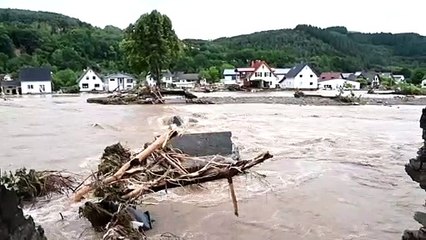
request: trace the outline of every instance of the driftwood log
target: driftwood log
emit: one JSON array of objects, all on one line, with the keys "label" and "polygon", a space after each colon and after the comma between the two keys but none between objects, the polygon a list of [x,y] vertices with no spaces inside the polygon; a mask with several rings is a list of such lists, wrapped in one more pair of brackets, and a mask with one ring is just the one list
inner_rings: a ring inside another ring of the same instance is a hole
[{"label": "driftwood log", "polygon": [[[102,180],[102,184],[109,184],[115,181],[120,180],[125,173],[129,169],[133,166],[143,163],[146,158],[153,152],[157,149],[165,146],[168,140],[177,135],[176,131],[172,130],[172,131],[166,133],[162,135],[158,138],[150,145],[146,149],[140,153],[135,158],[130,161],[126,163],[113,175]],[[77,191],[74,196],[74,201],[80,201],[84,196],[84,195],[88,193],[94,189],[94,183],[85,186]]]}]

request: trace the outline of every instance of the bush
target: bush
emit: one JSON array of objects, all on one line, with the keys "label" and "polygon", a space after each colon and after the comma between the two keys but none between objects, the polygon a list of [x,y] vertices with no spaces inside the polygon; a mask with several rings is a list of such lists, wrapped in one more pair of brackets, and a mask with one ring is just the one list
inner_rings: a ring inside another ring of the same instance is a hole
[{"label": "bush", "polygon": [[396,93],[406,95],[425,95],[426,93],[425,89],[423,89],[412,84],[404,83],[403,83],[398,86],[398,90],[396,90]]}]

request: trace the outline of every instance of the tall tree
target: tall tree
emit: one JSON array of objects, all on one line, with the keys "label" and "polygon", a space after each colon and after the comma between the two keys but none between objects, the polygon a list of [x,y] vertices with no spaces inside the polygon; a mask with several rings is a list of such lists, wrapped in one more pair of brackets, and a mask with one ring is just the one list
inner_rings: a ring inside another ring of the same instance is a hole
[{"label": "tall tree", "polygon": [[140,74],[142,72],[150,72],[151,76],[159,83],[161,76],[161,70],[169,68],[172,62],[178,57],[180,50],[180,42],[172,27],[172,22],[168,17],[155,10],[150,13],[142,15],[136,22],[128,27],[125,32],[125,38],[122,45],[126,54],[126,60],[130,67],[136,74]]}]

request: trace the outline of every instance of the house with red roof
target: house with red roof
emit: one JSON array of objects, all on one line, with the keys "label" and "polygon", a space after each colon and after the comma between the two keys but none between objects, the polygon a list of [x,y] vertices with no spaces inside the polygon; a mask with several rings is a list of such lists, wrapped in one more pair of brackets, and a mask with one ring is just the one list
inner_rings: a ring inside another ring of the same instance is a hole
[{"label": "house with red roof", "polygon": [[278,82],[279,78],[275,73],[274,69],[273,69],[264,61],[260,60],[256,60],[251,62],[250,67],[238,68],[234,71],[237,73],[237,79],[240,79],[244,87],[259,88],[275,88],[279,86]]},{"label": "house with red roof", "polygon": [[321,74],[319,78],[319,81],[324,81],[336,79],[344,79],[344,78],[341,72],[325,72],[321,73]]}]

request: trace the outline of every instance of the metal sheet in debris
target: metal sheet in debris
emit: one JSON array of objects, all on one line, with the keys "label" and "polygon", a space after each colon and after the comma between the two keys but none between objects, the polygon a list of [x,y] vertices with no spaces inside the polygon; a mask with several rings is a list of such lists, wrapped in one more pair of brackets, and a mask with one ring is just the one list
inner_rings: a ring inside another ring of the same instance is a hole
[{"label": "metal sheet in debris", "polygon": [[229,130],[225,132],[218,132],[200,133],[186,134],[173,138],[170,143],[174,147],[179,149],[185,153],[192,156],[198,156],[221,155],[225,156],[233,154],[233,144],[231,138],[232,134]]}]

